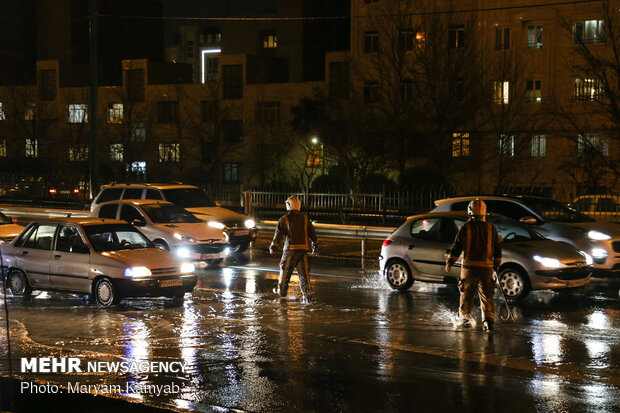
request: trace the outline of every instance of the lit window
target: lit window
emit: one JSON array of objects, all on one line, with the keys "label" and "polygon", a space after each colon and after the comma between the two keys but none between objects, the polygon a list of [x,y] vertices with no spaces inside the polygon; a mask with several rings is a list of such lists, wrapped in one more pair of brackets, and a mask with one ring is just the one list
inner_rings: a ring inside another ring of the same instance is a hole
[{"label": "lit window", "polygon": [[88,123],[88,104],[68,104],[68,123]]},{"label": "lit window", "polygon": [[323,146],[319,144],[311,145],[308,149],[307,153],[306,166],[308,167],[317,168],[323,166]]},{"label": "lit window", "polygon": [[33,138],[26,138],[25,143],[25,156],[28,158],[37,158],[39,153],[38,152],[38,140]]},{"label": "lit window", "polygon": [[370,53],[377,52],[379,45],[379,36],[378,31],[365,31],[364,36],[364,53]]},{"label": "lit window", "polygon": [[108,107],[108,122],[113,123],[121,123],[123,120],[123,104],[121,103],[111,103]]},{"label": "lit window", "polygon": [[578,44],[585,43],[583,44],[600,43],[605,41],[605,25],[603,20],[588,20],[583,22],[577,22],[574,26],[573,30],[574,38],[575,43]]},{"label": "lit window", "polygon": [[34,120],[35,118],[36,110],[37,108],[36,103],[27,103],[26,105],[24,119],[27,120]]},{"label": "lit window", "polygon": [[223,167],[224,171],[223,177],[225,183],[242,183],[242,163],[224,163]]},{"label": "lit window", "polygon": [[494,81],[493,86],[493,96],[495,104],[509,104],[509,94],[510,90],[509,81]]},{"label": "lit window", "polygon": [[0,120],[6,120],[6,118],[4,110],[3,104],[4,103],[0,102]]},{"label": "lit window", "polygon": [[531,25],[533,26],[528,26],[528,48],[542,48],[543,44],[543,26],[535,26]]},{"label": "lit window", "polygon": [[380,97],[379,92],[379,85],[377,81],[364,81],[364,102],[369,104],[378,102]]},{"label": "lit window", "polygon": [[541,89],[541,80],[535,79],[526,79],[526,100],[529,102],[541,102],[542,98]]},{"label": "lit window", "polygon": [[129,164],[128,163],[126,170],[131,174],[137,178],[142,179],[146,178],[146,173],[147,163],[144,161],[136,161]]},{"label": "lit window", "polygon": [[132,142],[144,142],[146,139],[146,124],[143,122],[132,122],[131,125],[131,133],[130,138]]},{"label": "lit window", "polygon": [[263,48],[267,49],[272,48],[277,48],[277,41],[278,43],[277,35],[275,31],[268,31],[263,34]]},{"label": "lit window", "polygon": [[449,48],[460,48],[464,47],[464,39],[465,29],[464,25],[451,25],[449,28]]},{"label": "lit window", "polygon": [[69,160],[75,162],[82,162],[88,160],[88,153],[89,147],[85,144],[79,144],[69,148]]},{"label": "lit window", "polygon": [[158,162],[180,162],[180,143],[159,143],[158,148]]},{"label": "lit window", "polygon": [[502,135],[500,135],[499,143],[500,155],[506,157],[514,157],[514,136]]},{"label": "lit window", "polygon": [[578,79],[580,78],[574,80],[574,95],[575,99],[580,100],[598,100],[604,96],[604,91],[601,82],[597,79]]},{"label": "lit window", "polygon": [[218,48],[216,49],[203,49],[201,53],[202,53],[202,72],[201,77],[202,83],[206,83],[211,81],[215,81],[218,79],[219,71],[219,56],[222,50]]},{"label": "lit window", "polygon": [[606,157],[609,155],[609,150],[608,139],[606,136],[602,136],[595,134],[586,134],[585,137],[581,134],[578,138],[578,154],[581,155],[599,154]]},{"label": "lit window", "polygon": [[4,139],[0,141],[0,157],[3,158],[7,157],[7,150],[6,139],[5,141]]},{"label": "lit window", "polygon": [[112,143],[114,144],[110,144],[110,160],[114,162],[122,162],[124,158],[124,149],[123,144],[119,143]]},{"label": "lit window", "polygon": [[452,146],[452,157],[456,158],[459,157],[470,157],[470,133],[453,133]]},{"label": "lit window", "polygon": [[280,102],[275,101],[273,102],[256,102],[256,120],[258,124],[269,125],[279,125],[280,121],[281,107]]},{"label": "lit window", "polygon": [[506,27],[497,27],[495,35],[495,50],[505,50],[509,49],[510,41],[510,29]]},{"label": "lit window", "polygon": [[531,157],[546,157],[546,135],[533,135],[531,141]]}]

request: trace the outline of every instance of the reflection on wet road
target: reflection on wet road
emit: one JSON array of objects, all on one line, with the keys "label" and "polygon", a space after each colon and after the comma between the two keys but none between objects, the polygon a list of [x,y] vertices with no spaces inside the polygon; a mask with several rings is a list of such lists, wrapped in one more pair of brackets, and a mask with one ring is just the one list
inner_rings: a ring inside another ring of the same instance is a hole
[{"label": "reflection on wet road", "polygon": [[147,374],[28,374],[27,379],[48,380],[65,385],[69,381],[85,384],[177,384],[181,391],[171,394],[123,394],[146,403],[183,410],[209,411],[224,408],[258,411],[329,410],[346,411],[392,410],[401,411],[575,411],[618,412],[620,396],[620,307],[617,280],[596,280],[586,288],[569,294],[536,292],[514,307],[516,322],[497,322],[497,331],[490,336],[479,331],[480,326],[469,330],[454,329],[452,320],[459,296],[455,286],[416,283],[408,293],[392,292],[378,274],[350,267],[315,264],[313,270],[316,302],[306,305],[299,303],[295,277],[288,301],[277,299],[271,291],[277,282],[276,259],[258,256],[248,262],[202,271],[197,290],[182,301],[163,299],[124,300],[116,309],[98,309],[83,296],[42,292],[32,299],[9,298],[14,366],[21,356],[76,357],[89,361],[184,361],[186,372]]}]

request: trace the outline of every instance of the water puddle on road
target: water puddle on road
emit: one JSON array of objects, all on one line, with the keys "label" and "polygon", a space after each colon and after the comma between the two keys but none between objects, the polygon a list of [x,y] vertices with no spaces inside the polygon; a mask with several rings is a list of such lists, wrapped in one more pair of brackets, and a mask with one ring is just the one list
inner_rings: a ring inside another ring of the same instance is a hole
[{"label": "water puddle on road", "polygon": [[384,290],[388,291],[391,290],[384,277],[380,273],[379,271],[364,271],[361,280],[357,283],[351,286],[350,288],[367,289],[371,289]]}]

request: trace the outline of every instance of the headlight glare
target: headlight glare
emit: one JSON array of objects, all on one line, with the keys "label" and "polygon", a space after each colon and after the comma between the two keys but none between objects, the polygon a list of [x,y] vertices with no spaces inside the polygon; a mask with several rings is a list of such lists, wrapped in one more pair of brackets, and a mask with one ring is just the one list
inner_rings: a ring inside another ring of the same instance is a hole
[{"label": "headlight glare", "polygon": [[256,224],[254,220],[250,219],[249,219],[245,221],[245,226],[250,229],[254,228]]},{"label": "headlight glare", "polygon": [[225,225],[219,222],[215,221],[209,221],[208,224],[208,226],[214,228],[222,230],[225,228]]},{"label": "headlight glare", "polygon": [[593,248],[591,252],[592,257],[595,259],[603,259],[607,257],[608,256],[608,252],[605,249],[601,248]]},{"label": "headlight glare", "polygon": [[176,255],[181,258],[189,258],[190,256],[190,251],[188,248],[184,247],[178,247],[175,252],[176,252]]},{"label": "headlight glare", "polygon": [[532,258],[544,266],[548,268],[558,268],[563,266],[563,264],[558,260],[553,258],[543,257],[537,255]]},{"label": "headlight glare", "polygon": [[195,265],[191,263],[182,263],[180,269],[181,273],[190,273],[195,272]]},{"label": "headlight glare", "polygon": [[144,267],[127,267],[124,274],[127,277],[141,277],[148,276],[152,275],[151,271],[148,268]]},{"label": "headlight glare", "polygon": [[602,241],[611,239],[611,236],[607,234],[594,230],[592,230],[587,233],[588,237],[592,240],[598,241]]}]

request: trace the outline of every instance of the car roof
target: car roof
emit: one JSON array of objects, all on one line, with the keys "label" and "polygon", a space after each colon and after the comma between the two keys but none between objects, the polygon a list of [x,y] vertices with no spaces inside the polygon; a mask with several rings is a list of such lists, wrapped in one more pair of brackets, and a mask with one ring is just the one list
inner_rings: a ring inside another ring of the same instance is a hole
[{"label": "car roof", "polygon": [[196,186],[179,183],[110,183],[112,184],[102,185],[101,189],[114,188],[114,187],[121,188],[129,187],[142,188],[146,188],[148,187],[158,189],[184,188],[197,188]]},{"label": "car roof", "polygon": [[465,196],[446,198],[440,199],[435,201],[435,204],[438,205],[444,203],[452,203],[460,201],[465,201],[477,198],[491,200],[497,199],[498,200],[529,201],[554,201],[550,198],[532,195],[474,195],[472,196]]},{"label": "car roof", "polygon": [[69,223],[76,224],[84,226],[92,225],[111,224],[127,224],[127,222],[119,220],[106,218],[84,217],[66,217],[62,218],[52,218],[45,220],[36,220],[31,222],[38,223]]},{"label": "car roof", "polygon": [[104,206],[110,204],[131,204],[140,206],[150,204],[157,204],[174,205],[171,202],[162,200],[144,199],[125,199],[121,200],[115,200],[103,202],[98,206]]},{"label": "car roof", "polygon": [[[435,217],[439,218],[443,217],[450,218],[467,218],[469,214],[465,211],[446,211],[442,212],[430,212],[419,214],[413,215],[406,218],[409,220],[426,217]],[[503,216],[495,213],[487,213],[487,217],[498,217],[507,218]]]}]

